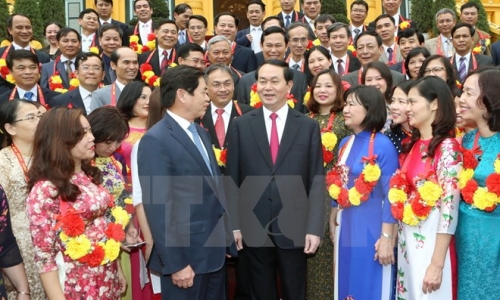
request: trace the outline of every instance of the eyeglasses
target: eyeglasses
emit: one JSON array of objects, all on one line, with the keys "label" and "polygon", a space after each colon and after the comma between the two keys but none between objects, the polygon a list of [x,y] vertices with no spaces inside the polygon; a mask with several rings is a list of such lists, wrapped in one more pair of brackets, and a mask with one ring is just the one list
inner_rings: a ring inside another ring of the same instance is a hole
[{"label": "eyeglasses", "polygon": [[185,60],[191,61],[194,64],[200,66],[205,66],[207,62],[206,60],[203,60],[191,58],[186,58]]},{"label": "eyeglasses", "polygon": [[215,89],[219,89],[223,86],[227,89],[231,87],[232,85],[233,87],[233,82],[231,81],[227,81],[225,82],[215,82],[211,84],[211,87]]},{"label": "eyeglasses", "polygon": [[303,44],[307,44],[309,40],[306,38],[294,38],[290,40],[292,42],[290,43],[296,44],[300,43]]},{"label": "eyeglasses", "polygon": [[443,67],[434,67],[436,68],[429,69],[425,69],[424,71],[424,75],[428,75],[432,73],[435,74],[437,74],[439,72],[441,72],[445,70],[445,68]]},{"label": "eyeglasses", "polygon": [[366,13],[366,10],[355,9],[351,11],[354,13],[357,13],[362,14]]},{"label": "eyeglasses", "polygon": [[32,122],[36,120],[41,118],[43,114],[33,115],[35,114],[30,114],[25,117],[21,119],[15,120],[14,119],[13,123],[24,121],[27,121]]}]

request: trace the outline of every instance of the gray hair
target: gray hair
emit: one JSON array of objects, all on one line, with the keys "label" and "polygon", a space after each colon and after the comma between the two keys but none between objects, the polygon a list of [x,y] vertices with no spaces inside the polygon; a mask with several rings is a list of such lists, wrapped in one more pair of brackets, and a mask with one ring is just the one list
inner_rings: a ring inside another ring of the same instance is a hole
[{"label": "gray hair", "polygon": [[231,81],[233,81],[232,72],[231,68],[228,66],[224,64],[218,63],[214,64],[212,64],[208,67],[205,70],[205,80],[208,81],[208,79],[209,75],[215,71],[219,70],[222,72],[224,72],[230,75],[231,79]]},{"label": "gray hair", "polygon": [[207,46],[207,51],[210,51],[211,46],[216,43],[223,41],[226,41],[228,43],[229,47],[231,47],[231,43],[226,37],[221,35],[218,35],[213,37],[208,41]]},{"label": "gray hair", "polygon": [[435,15],[435,21],[437,22],[438,15],[439,16],[445,14],[451,14],[453,17],[453,19],[456,19],[456,12],[453,10],[449,8],[441,8]]}]

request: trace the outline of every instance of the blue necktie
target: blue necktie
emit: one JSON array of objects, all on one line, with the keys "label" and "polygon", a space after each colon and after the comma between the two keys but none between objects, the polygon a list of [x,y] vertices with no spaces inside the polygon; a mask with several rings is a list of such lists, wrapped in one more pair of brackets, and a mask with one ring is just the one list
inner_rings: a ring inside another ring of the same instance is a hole
[{"label": "blue necktie", "polygon": [[391,63],[393,58],[393,50],[392,48],[388,48],[387,50],[388,54],[388,62]]},{"label": "blue necktie", "polygon": [[23,99],[25,99],[31,101],[32,101],[32,99],[34,95],[34,93],[29,91],[25,93]]},{"label": "blue necktie", "polygon": [[179,42],[181,45],[185,43],[186,41],[185,37],[185,33],[182,29],[180,32],[179,30]]},{"label": "blue necktie", "polygon": [[285,28],[287,28],[290,24],[290,16],[288,15],[286,15]]},{"label": "blue necktie", "polygon": [[211,166],[210,161],[204,148],[201,141],[199,134],[195,125],[195,123],[191,123],[188,128],[188,129],[193,135],[193,137],[194,143],[204,160],[210,173],[213,175],[212,169]]},{"label": "blue necktie", "polygon": [[461,57],[460,59],[459,70],[459,74],[460,80],[462,83],[464,82],[467,75],[465,61],[466,58],[465,57]]}]

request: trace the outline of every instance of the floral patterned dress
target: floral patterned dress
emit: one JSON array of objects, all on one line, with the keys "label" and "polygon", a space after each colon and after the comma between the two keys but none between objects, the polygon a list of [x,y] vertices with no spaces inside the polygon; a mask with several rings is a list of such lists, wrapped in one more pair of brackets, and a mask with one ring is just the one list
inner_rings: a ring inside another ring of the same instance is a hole
[{"label": "floral patterned dress", "polygon": [[[457,224],[460,196],[458,185],[458,175],[462,167],[462,156],[458,142],[453,138],[446,138],[435,152],[434,158],[430,167],[435,171],[437,179],[443,191],[443,195],[426,219],[417,226],[410,226],[401,222],[399,223],[398,240],[397,300],[453,299],[453,280],[452,276],[455,263],[454,247],[450,245],[447,252],[443,270],[442,283],[438,290],[429,294],[423,294],[422,289],[423,281],[427,268],[430,264],[433,254],[438,233],[454,235]],[[413,146],[414,150],[408,158],[409,160],[407,174],[411,188],[416,189],[411,179],[425,171],[426,159],[422,159],[422,154],[426,151],[431,140],[418,140]]]},{"label": "floral patterned dress", "polygon": [[[33,244],[29,227],[29,223],[26,211],[26,200],[28,196],[27,183],[21,166],[10,145],[0,151],[0,184],[3,188],[7,197],[10,211],[12,230],[16,239],[23,258],[26,275],[27,275],[32,299],[47,299],[33,259],[34,255]],[[17,293],[14,291],[8,293],[9,300],[17,300]],[[24,156],[23,157],[29,168],[30,157]]]},{"label": "floral patterned dress", "polygon": [[144,128],[140,128],[130,127],[129,133],[127,137],[122,143],[119,151],[120,153],[125,159],[126,164],[130,167],[131,159],[131,153],[133,145],[139,140],[140,140],[146,131],[146,129]]},{"label": "floral patterned dress", "polygon": [[[314,255],[309,257],[307,261],[307,295],[308,299],[333,299],[333,246],[330,238],[329,219],[331,208],[331,198],[325,193],[325,233],[323,237],[320,246]],[[324,167],[327,173],[337,162],[337,158],[338,146],[343,138],[353,133],[345,124],[343,113],[340,111],[335,114],[330,131],[335,134],[337,138],[337,142],[331,154],[334,159]],[[315,115],[311,117],[319,122],[320,128],[323,132],[328,127],[330,115]]]},{"label": "floral patterned dress", "polygon": [[[59,270],[55,259],[58,252],[65,251],[61,240],[54,229],[57,215],[61,214],[60,206],[61,202],[54,185],[48,181],[39,181],[34,186],[27,199],[27,211],[30,223],[30,228],[34,245],[35,261],[39,274]],[[63,290],[67,300],[115,300],[120,299],[120,287],[118,279],[117,265],[116,261],[95,267],[91,267],[71,259],[68,255],[63,254],[65,277]],[[108,222],[106,214],[109,210],[108,204],[111,199],[109,193],[102,187],[94,184],[84,172],[80,172],[73,175],[71,182],[80,188],[81,193],[75,202],[66,202],[67,206],[79,211],[86,224],[85,233],[90,240],[101,240],[105,234]]]}]

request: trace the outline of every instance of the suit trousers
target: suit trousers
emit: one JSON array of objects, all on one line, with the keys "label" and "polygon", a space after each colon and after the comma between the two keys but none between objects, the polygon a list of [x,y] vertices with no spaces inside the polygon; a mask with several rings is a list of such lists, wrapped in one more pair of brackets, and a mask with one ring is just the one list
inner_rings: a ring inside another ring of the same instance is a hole
[{"label": "suit trousers", "polygon": [[161,277],[162,300],[226,300],[225,282],[225,275],[226,271],[224,266],[219,271],[206,274],[195,274],[193,285],[192,287],[186,289],[175,286],[172,281],[172,277],[169,275],[165,275]]},{"label": "suit trousers", "polygon": [[279,274],[281,289],[281,300],[306,300],[306,255],[303,248],[297,249],[282,249],[276,246],[273,247],[245,247],[245,253],[248,265],[248,271],[250,275],[250,292],[252,300],[276,300],[280,299],[278,292],[277,281],[277,272]]}]

